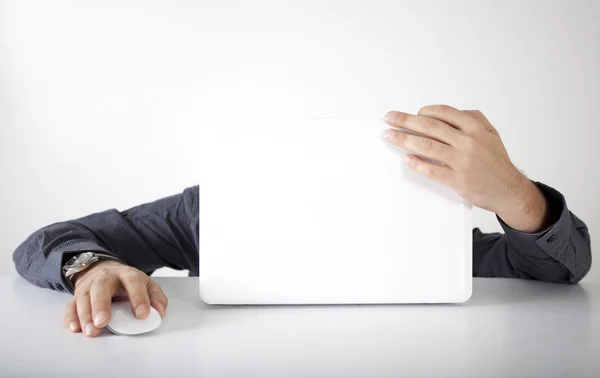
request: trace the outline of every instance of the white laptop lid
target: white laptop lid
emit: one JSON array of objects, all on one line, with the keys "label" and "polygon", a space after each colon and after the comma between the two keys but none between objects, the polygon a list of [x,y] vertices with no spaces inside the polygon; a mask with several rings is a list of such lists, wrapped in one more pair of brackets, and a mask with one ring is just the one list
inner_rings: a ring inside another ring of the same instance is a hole
[{"label": "white laptop lid", "polygon": [[199,140],[200,170],[200,240],[199,244],[200,295],[209,304],[332,304],[355,303],[433,303],[463,302],[471,296],[472,256],[471,209],[451,189],[416,175],[406,167],[402,150],[389,146],[380,136],[387,126],[381,119],[220,120],[202,120]]}]

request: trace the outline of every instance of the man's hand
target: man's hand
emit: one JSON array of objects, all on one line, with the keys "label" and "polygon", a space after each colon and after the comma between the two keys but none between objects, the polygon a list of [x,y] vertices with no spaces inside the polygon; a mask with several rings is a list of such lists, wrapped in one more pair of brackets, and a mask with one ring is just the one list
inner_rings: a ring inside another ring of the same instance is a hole
[{"label": "man's hand", "polygon": [[166,310],[168,303],[167,298],[160,287],[143,272],[115,261],[102,260],[96,263],[88,269],[74,275],[73,282],[75,286],[74,297],[67,305],[64,322],[66,327],[73,332],[83,331],[86,336],[91,337],[97,336],[102,328],[108,324],[111,314],[111,302],[113,298],[130,300],[133,314],[140,319],[146,318],[150,312],[150,306],[154,307],[162,317]]},{"label": "man's hand", "polygon": [[411,154],[407,155],[408,164],[413,171],[453,188],[458,194],[473,205],[496,213],[511,227],[526,232],[535,232],[546,226],[547,210],[547,203],[543,195],[536,186],[523,175],[512,163],[497,131],[483,114],[477,110],[463,111],[444,105],[433,105],[421,108],[417,115],[394,111],[386,113],[385,121],[393,127],[403,128],[424,135],[419,136],[392,129],[386,130],[384,137],[391,143],[406,149],[414,153],[440,162],[440,164],[429,163]]}]

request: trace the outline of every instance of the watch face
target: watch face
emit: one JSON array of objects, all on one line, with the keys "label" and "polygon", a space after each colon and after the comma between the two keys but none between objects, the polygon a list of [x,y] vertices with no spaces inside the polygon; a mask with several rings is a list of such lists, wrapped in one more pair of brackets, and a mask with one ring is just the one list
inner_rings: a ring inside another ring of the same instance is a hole
[{"label": "watch face", "polygon": [[91,252],[85,252],[74,257],[69,260],[66,265],[71,268],[79,267],[80,266],[84,265],[90,261],[93,257],[95,255]]}]

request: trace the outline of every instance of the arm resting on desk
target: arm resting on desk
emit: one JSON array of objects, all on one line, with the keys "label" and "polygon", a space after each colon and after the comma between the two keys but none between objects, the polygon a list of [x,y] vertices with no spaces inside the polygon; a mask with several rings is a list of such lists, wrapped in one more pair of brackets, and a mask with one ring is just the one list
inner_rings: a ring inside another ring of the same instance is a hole
[{"label": "arm resting on desk", "polygon": [[[42,287],[54,288],[58,282],[65,288],[69,288],[62,277],[61,268],[67,256],[84,251],[99,251],[113,254],[122,261],[147,273],[164,266],[176,269],[189,269],[191,275],[198,275],[198,186],[186,189],[182,194],[169,197],[122,212],[110,210],[72,221],[54,224],[37,231],[18,247],[13,256],[18,273],[30,282]],[[564,197],[553,189],[538,183],[540,189],[548,199],[551,211],[557,215],[551,226],[541,232],[529,234],[514,230],[499,220],[506,233],[483,234],[479,229],[473,230],[473,275],[479,277],[514,277],[566,283],[577,283],[586,275],[591,266],[590,237],[586,225],[567,209]]]},{"label": "arm resting on desk", "polygon": [[499,218],[498,219],[505,233],[484,234],[477,228],[473,230],[473,275],[477,277],[509,277],[540,280],[561,283],[577,283],[587,274],[591,267],[592,258],[590,237],[587,226],[576,216],[568,210],[565,199],[558,191],[540,183],[536,184],[548,201],[550,209],[554,216],[554,220],[551,226],[541,232],[533,233],[526,233],[515,230],[507,225]]},{"label": "arm resting on desk", "polygon": [[53,289],[59,285],[69,291],[69,287],[62,274],[62,267],[67,258],[77,253],[91,251],[106,253],[117,257],[125,263],[149,274],[159,268],[188,269],[193,273],[198,271],[197,247],[198,243],[198,187],[192,187],[179,194],[121,212],[113,209],[71,221],[58,223],[43,228],[34,233],[15,250],[13,258],[18,273],[28,281],[38,286]]}]

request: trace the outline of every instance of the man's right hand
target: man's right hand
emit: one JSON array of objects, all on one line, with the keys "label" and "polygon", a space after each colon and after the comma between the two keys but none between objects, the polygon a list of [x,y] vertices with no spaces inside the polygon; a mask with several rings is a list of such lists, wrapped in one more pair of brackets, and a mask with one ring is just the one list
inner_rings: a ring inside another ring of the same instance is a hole
[{"label": "man's right hand", "polygon": [[108,324],[111,314],[111,303],[113,298],[126,300],[130,301],[133,314],[140,319],[145,319],[149,314],[151,305],[163,317],[168,304],[167,298],[159,285],[142,272],[134,268],[115,261],[103,260],[96,263],[88,269],[76,274],[72,277],[75,288],[73,299],[67,305],[64,322],[66,327],[73,332],[83,331],[86,336],[91,337],[97,336],[102,328]]}]

